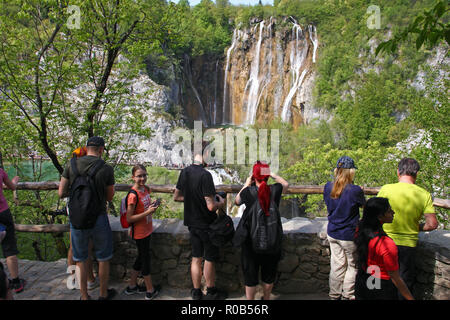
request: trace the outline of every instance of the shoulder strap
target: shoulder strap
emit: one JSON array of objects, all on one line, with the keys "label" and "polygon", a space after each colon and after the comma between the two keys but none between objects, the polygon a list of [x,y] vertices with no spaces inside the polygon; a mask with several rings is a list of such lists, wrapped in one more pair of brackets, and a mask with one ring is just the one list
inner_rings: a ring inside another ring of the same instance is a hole
[{"label": "shoulder strap", "polygon": [[102,159],[99,159],[94,162],[94,163],[89,169],[86,174],[91,178],[95,176],[98,171],[102,168],[105,163]]},{"label": "shoulder strap", "polygon": [[[132,194],[136,195],[137,198],[136,207],[139,200],[139,197],[137,192],[133,189],[130,189],[130,190],[127,194],[125,202],[126,206],[127,209],[128,205],[128,197],[130,193],[134,193]],[[131,223],[131,234],[133,240],[134,238],[134,223]]]},{"label": "shoulder strap", "polygon": [[136,206],[138,201],[139,201],[139,197],[137,192],[133,189],[130,189],[130,190],[127,195],[126,197],[126,201],[125,202],[127,208],[128,204],[128,197],[130,193],[134,194],[137,198]]},{"label": "shoulder strap", "polygon": [[257,187],[255,186],[250,186],[248,187],[251,194],[254,198],[256,201],[258,198]]}]

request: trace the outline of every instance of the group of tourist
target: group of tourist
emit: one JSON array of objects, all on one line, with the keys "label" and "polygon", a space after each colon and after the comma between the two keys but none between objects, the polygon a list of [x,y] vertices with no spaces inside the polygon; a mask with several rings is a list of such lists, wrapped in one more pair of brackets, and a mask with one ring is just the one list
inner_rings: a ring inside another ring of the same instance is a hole
[{"label": "group of tourist", "polygon": [[[415,183],[420,167],[416,160],[409,158],[402,159],[398,166],[398,183],[383,186],[377,196],[366,201],[362,188],[353,183],[357,167],[351,157],[343,156],[337,162],[334,172],[334,179],[324,186],[323,196],[328,212],[327,232],[331,256],[329,282],[329,295],[331,299],[351,300],[356,299],[414,299],[411,293],[415,277],[414,266],[415,249],[419,231],[430,231],[438,227],[430,194]],[[68,162],[62,175],[58,191],[60,198],[69,197],[70,243],[68,262],[76,265],[76,281],[83,301],[91,299],[89,292],[99,281],[99,300],[111,300],[118,292],[108,287],[109,273],[109,262],[113,255],[112,233],[106,211],[106,203],[113,199],[115,182],[113,168],[101,159],[105,146],[104,138],[91,136],[82,152],[75,153],[73,159]],[[241,248],[241,263],[247,300],[255,300],[260,271],[263,293],[261,299],[268,300],[277,277],[277,268],[282,252],[281,238],[272,234],[282,232],[281,220],[278,211],[282,194],[289,186],[288,182],[271,171],[268,165],[258,161],[235,199],[235,205],[246,205],[232,242]],[[192,284],[191,297],[195,300],[219,300],[228,298],[227,292],[216,287],[215,263],[219,258],[220,247],[211,242],[209,227],[217,218],[217,212],[225,206],[225,199],[217,193],[210,173],[206,170],[205,155],[207,143],[203,143],[201,150],[196,150],[192,164],[181,171],[176,186],[173,199],[184,203],[184,225],[188,227],[192,251],[190,269]],[[142,164],[132,167],[131,176],[134,183],[126,198],[126,220],[130,224],[129,233],[136,243],[137,255],[125,294],[144,293],[146,299],[155,299],[162,287],[152,284],[150,248],[153,229],[152,215],[161,203],[157,200],[153,201],[147,186],[147,170]],[[19,177],[10,180],[4,170],[0,168],[0,228],[0,241],[10,275],[12,279],[8,280],[0,264],[0,299],[11,298],[11,291],[18,293],[24,289],[25,281],[19,277],[17,257],[18,253],[12,216],[2,192],[4,183],[11,191],[16,189]],[[91,223],[81,227],[75,219],[75,214],[83,201],[74,189],[79,188],[81,176],[87,177],[96,194],[83,208],[98,202],[97,213]],[[99,266],[97,281],[92,271],[92,261],[94,253]],[[139,274],[144,278],[144,285],[137,284]],[[202,277],[206,282],[206,290],[202,290]],[[276,182],[271,185],[267,184],[270,177]],[[359,211],[362,206],[363,211],[361,220]],[[425,224],[418,224],[424,216]]]},{"label": "group of tourist", "polygon": [[[411,293],[415,280],[415,254],[419,231],[430,231],[436,229],[438,225],[430,193],[415,184],[420,165],[414,158],[404,158],[399,162],[397,171],[398,183],[384,185],[376,196],[366,201],[362,189],[353,183],[356,166],[351,157],[343,156],[337,162],[334,172],[334,181],[325,184],[323,196],[328,210],[328,221],[327,232],[331,254],[329,284],[329,298],[346,300],[359,299],[363,300],[370,299],[388,300],[399,299],[414,299]],[[363,206],[363,214],[360,221],[359,208]],[[425,223],[419,224],[424,216]]]}]

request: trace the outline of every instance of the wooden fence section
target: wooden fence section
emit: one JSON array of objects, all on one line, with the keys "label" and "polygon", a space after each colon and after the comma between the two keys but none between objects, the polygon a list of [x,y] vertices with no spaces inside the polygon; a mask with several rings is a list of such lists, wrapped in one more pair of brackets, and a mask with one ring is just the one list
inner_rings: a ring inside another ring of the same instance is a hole
[{"label": "wooden fence section", "polygon": [[[17,231],[24,232],[66,232],[70,230],[68,225],[55,224],[41,225],[30,225],[16,224],[15,227]],[[59,181],[47,181],[45,182],[19,182],[17,186],[17,190],[57,190],[59,185]],[[323,186],[305,185],[291,185],[284,194],[323,194]],[[175,185],[148,185],[154,193],[173,193],[175,189]],[[215,190],[230,193],[238,193],[241,189],[243,185],[217,185]],[[450,199],[446,199],[434,198],[433,205],[441,208],[450,209]],[[376,195],[381,187],[361,187],[366,195]],[[131,188],[132,184],[115,184],[115,191],[121,191],[126,192]]]}]

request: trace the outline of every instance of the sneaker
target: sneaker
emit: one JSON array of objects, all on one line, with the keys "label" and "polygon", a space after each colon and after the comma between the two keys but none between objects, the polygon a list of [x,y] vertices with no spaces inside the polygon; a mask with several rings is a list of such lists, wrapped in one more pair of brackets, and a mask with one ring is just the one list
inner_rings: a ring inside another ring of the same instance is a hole
[{"label": "sneaker", "polygon": [[161,288],[159,285],[154,286],[154,287],[152,292],[146,292],[145,299],[146,300],[151,300],[155,298],[159,295]]},{"label": "sneaker", "polygon": [[211,288],[207,288],[207,292],[205,296],[204,295],[204,300],[226,300],[224,299],[228,298],[228,293],[215,287]]},{"label": "sneaker", "polygon": [[146,293],[146,287],[141,285],[137,285],[133,287],[127,286],[127,287],[124,292],[127,295],[131,295],[139,293]]},{"label": "sneaker", "polygon": [[88,280],[87,285],[87,289],[90,290],[97,288],[99,286],[99,282],[98,277],[96,277],[93,282],[89,282]]},{"label": "sneaker", "polygon": [[23,279],[19,279],[19,281],[17,282],[12,281],[14,280],[9,280],[9,286],[15,293],[19,293],[23,291],[26,283],[27,282]]},{"label": "sneaker", "polygon": [[118,292],[114,289],[112,288],[107,290],[107,296],[105,297],[100,296],[99,295],[98,300],[112,300],[113,298],[117,293]]},{"label": "sneaker", "polygon": [[192,290],[191,288],[191,296],[193,300],[201,300],[203,297],[203,291],[202,293],[201,289],[197,289],[193,288]]}]

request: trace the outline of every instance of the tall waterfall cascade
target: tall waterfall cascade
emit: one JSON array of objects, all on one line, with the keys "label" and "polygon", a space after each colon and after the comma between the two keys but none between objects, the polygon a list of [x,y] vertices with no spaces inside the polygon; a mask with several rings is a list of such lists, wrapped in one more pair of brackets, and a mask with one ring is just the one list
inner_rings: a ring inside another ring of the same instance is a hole
[{"label": "tall waterfall cascade", "polygon": [[[311,88],[314,69],[317,57],[318,41],[316,28],[312,25],[302,26],[291,17],[284,21],[283,26],[279,25],[276,19],[264,20],[249,28],[244,30],[235,29],[230,47],[226,50],[226,59],[224,63],[222,118],[222,124],[251,125],[258,121],[269,121],[280,116],[282,121],[297,124],[305,123],[304,110],[306,104],[311,104],[312,98]],[[291,24],[290,29],[286,24]]]}]

